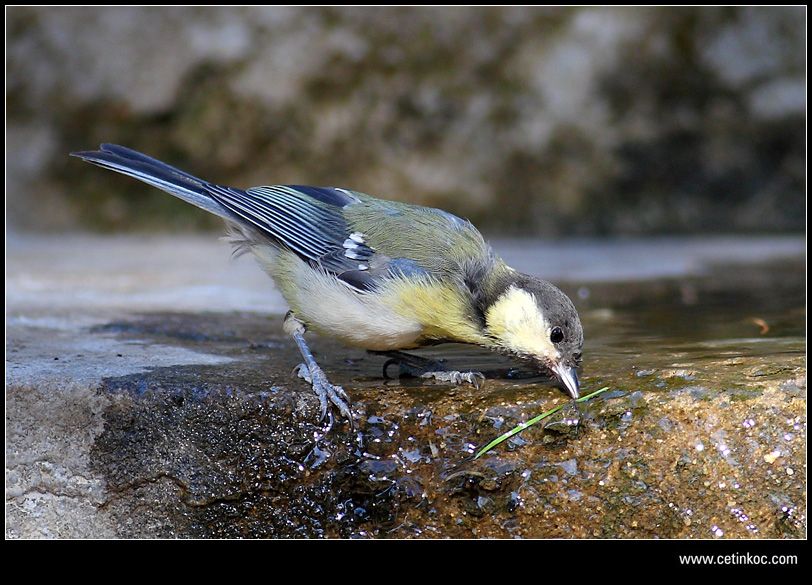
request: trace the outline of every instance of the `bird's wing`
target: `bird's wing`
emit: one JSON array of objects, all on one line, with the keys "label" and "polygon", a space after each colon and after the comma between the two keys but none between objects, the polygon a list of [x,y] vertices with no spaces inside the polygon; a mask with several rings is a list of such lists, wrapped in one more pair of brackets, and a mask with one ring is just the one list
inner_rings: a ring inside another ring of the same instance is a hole
[{"label": "bird's wing", "polygon": [[358,290],[373,290],[383,279],[395,276],[447,276],[468,257],[480,255],[489,250],[478,231],[468,222],[441,210],[377,199],[365,194],[347,189],[290,185],[261,186],[242,190],[209,184],[206,188],[211,197],[223,207],[257,230],[312,264],[328,271]]},{"label": "bird's wing", "polygon": [[[255,187],[244,190],[208,184],[208,192],[215,201],[256,230],[308,261],[322,264],[333,256],[337,250],[341,249],[350,235],[347,224],[342,215],[343,207],[359,202],[350,192],[336,189],[285,185]],[[341,270],[341,266],[330,266],[332,270]]]},{"label": "bird's wing", "polygon": [[334,274],[349,285],[361,291],[373,289],[379,280],[390,272],[390,259],[378,253],[372,269],[371,264],[377,250],[366,244],[363,234],[355,233],[345,217],[345,209],[362,203],[369,197],[345,189],[291,185],[260,186],[242,190],[209,184],[208,191],[213,199],[241,220],[282,246],[292,251],[312,265]]}]

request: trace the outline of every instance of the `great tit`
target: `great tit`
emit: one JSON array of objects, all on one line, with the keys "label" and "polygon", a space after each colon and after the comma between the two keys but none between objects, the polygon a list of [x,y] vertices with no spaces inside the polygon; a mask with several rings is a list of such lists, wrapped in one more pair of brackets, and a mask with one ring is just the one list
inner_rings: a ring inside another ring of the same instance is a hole
[{"label": "great tit", "polygon": [[472,344],[522,360],[555,377],[574,399],[579,396],[578,372],[584,336],[577,310],[566,295],[548,281],[513,270],[492,249],[470,222],[438,209],[379,199],[350,189],[288,185],[259,186],[244,190],[210,183],[135,150],[112,144],[102,144],[100,150],[70,153],[99,166],[139,179],[226,220],[230,241],[241,251],[250,251],[273,280],[290,307],[283,328],[294,339],[304,359],[298,373],[310,382],[320,401],[322,419],[331,404],[352,423],[348,396],[340,386],[331,385],[303,339],[307,328],[369,351],[390,352],[446,342]]}]

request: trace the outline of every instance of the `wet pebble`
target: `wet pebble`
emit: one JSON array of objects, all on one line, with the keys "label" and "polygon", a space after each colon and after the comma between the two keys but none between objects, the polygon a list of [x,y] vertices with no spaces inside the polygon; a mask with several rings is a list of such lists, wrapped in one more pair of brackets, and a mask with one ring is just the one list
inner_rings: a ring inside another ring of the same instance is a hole
[{"label": "wet pebble", "polygon": [[576,475],[578,471],[577,460],[575,459],[570,459],[565,461],[564,461],[557,464],[565,473],[571,476]]},{"label": "wet pebble", "polygon": [[675,425],[673,421],[667,417],[661,417],[657,422],[657,426],[662,430],[666,432],[670,432],[674,429]]},{"label": "wet pebble", "polygon": [[360,470],[365,474],[379,477],[393,474],[398,470],[399,466],[398,461],[389,458],[377,460],[375,459],[367,459],[361,462],[359,466]]},{"label": "wet pebble", "polygon": [[407,450],[400,450],[402,457],[411,463],[416,463],[422,459],[422,455],[419,449],[405,451]]},{"label": "wet pebble", "polygon": [[581,500],[583,496],[582,492],[579,491],[574,489],[569,489],[571,490],[567,490],[567,494],[570,501],[577,502]]},{"label": "wet pebble", "polygon": [[775,462],[781,455],[781,452],[778,450],[774,450],[763,456],[763,459],[766,463],[771,464]]},{"label": "wet pebble", "polygon": [[569,403],[560,411],[549,420],[544,426],[545,431],[551,432],[561,436],[572,438],[577,437],[579,429],[581,414],[576,405]]},{"label": "wet pebble", "polygon": [[524,439],[518,435],[515,435],[509,439],[507,442],[515,447],[521,447],[528,444],[528,441]]},{"label": "wet pebble", "polygon": [[707,400],[711,399],[714,393],[708,388],[703,386],[688,386],[681,388],[678,392],[686,393],[696,400]]},{"label": "wet pebble", "polygon": [[512,512],[519,508],[523,505],[523,501],[519,493],[514,491],[510,494],[507,506],[507,511]]},{"label": "wet pebble", "polygon": [[477,507],[484,512],[489,513],[495,511],[496,507],[493,499],[489,497],[483,496],[479,496],[477,499]]}]

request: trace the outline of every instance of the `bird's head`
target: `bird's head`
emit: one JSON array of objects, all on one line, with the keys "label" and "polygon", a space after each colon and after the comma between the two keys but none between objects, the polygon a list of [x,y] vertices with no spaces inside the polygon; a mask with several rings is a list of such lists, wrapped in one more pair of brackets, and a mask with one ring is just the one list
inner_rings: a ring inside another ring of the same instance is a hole
[{"label": "bird's head", "polygon": [[573,398],[579,398],[579,386],[577,368],[580,364],[583,344],[583,331],[578,314],[571,300],[560,290],[550,283],[531,276],[517,274],[516,278],[495,298],[485,312],[486,327],[491,338],[501,351],[524,360],[530,361],[553,374]]}]

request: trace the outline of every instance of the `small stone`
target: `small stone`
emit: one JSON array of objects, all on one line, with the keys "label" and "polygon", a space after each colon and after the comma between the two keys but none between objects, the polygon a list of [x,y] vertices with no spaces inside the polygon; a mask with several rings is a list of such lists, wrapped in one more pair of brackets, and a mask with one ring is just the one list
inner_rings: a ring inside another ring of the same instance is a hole
[{"label": "small stone", "polygon": [[770,464],[774,463],[780,455],[780,451],[776,450],[775,450],[763,456],[764,461]]},{"label": "small stone", "polygon": [[558,464],[568,475],[573,475],[577,474],[578,470],[577,465],[577,459],[569,459],[571,460],[564,461]]}]

